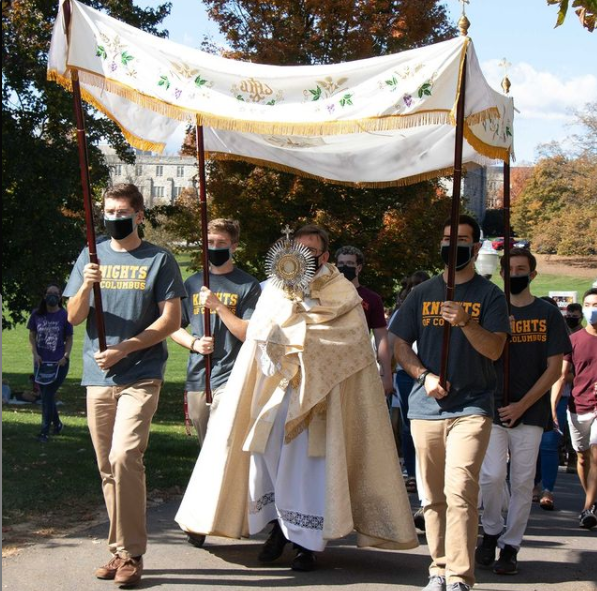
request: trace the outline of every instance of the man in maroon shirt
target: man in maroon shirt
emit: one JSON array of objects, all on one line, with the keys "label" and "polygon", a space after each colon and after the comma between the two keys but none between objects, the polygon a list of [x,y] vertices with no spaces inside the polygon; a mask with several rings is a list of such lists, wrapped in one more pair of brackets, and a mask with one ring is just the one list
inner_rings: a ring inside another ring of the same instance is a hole
[{"label": "man in maroon shirt", "polygon": [[573,447],[577,453],[577,461],[578,475],[586,495],[583,509],[579,517],[579,526],[590,530],[597,525],[597,511],[596,507],[597,495],[597,288],[591,288],[583,295],[583,315],[587,323],[586,328],[571,335],[572,352],[564,357],[562,375],[556,384],[556,396],[553,401],[552,412],[555,421],[555,409],[565,383],[566,375],[572,370],[575,374],[569,401],[568,420]]},{"label": "man in maroon shirt", "polygon": [[359,275],[363,269],[364,259],[362,251],[354,246],[344,246],[337,250],[335,257],[338,270],[343,273],[348,280],[352,282],[361,298],[369,330],[373,331],[382,381],[386,395],[390,394],[394,391],[391,367],[391,354],[388,339],[387,326],[382,299],[377,293],[359,284]]}]

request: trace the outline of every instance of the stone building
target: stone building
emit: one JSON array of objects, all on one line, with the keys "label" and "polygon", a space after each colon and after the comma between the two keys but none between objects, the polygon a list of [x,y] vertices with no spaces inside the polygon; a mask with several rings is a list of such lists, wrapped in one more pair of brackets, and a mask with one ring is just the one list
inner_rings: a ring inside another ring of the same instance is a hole
[{"label": "stone building", "polygon": [[110,169],[110,176],[112,184],[121,183],[133,183],[138,186],[144,197],[145,207],[151,207],[155,205],[173,204],[184,188],[193,188],[197,170],[196,160],[192,157],[173,155],[163,155],[136,150],[136,160],[134,164],[129,164],[121,161],[114,149],[107,145],[101,145],[100,148]]}]

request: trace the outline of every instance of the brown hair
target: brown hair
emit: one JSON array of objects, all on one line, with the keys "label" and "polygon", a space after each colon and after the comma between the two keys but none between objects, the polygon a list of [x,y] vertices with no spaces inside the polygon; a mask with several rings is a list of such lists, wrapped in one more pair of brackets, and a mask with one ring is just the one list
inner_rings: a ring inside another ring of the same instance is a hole
[{"label": "brown hair", "polygon": [[[509,252],[510,258],[515,257],[524,257],[528,260],[531,273],[536,270],[537,262],[536,258],[528,249],[522,248],[512,248]],[[500,263],[502,271],[506,270],[505,269],[505,258],[501,257]]]},{"label": "brown hair", "polygon": [[329,236],[326,230],[319,226],[315,224],[307,224],[296,231],[293,238],[298,238],[302,236],[309,235],[316,235],[320,237],[322,243],[322,247],[323,253],[328,252],[329,248]]},{"label": "brown hair", "polygon": [[103,197],[103,205],[105,205],[105,200],[109,198],[116,199],[124,199],[128,200],[130,206],[136,211],[144,211],[144,201],[143,196],[136,185],[128,183],[120,183],[107,188],[104,192]]},{"label": "brown hair", "polygon": [[236,245],[239,241],[240,231],[240,225],[237,220],[222,218],[217,218],[209,221],[207,226],[208,232],[212,232],[225,233],[229,235],[232,243]]},{"label": "brown hair", "polygon": [[341,255],[353,255],[356,257],[356,261],[357,265],[364,265],[364,256],[362,251],[356,247],[350,245],[346,245],[341,247],[336,251],[335,256],[336,261]]}]

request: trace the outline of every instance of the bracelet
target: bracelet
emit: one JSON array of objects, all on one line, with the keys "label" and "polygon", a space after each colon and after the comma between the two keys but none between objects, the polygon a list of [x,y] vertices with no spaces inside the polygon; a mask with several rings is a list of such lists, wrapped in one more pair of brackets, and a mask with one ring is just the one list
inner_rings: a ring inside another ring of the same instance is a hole
[{"label": "bracelet", "polygon": [[196,353],[195,349],[194,351],[194,346],[196,342],[200,340],[198,337],[195,337],[192,341],[190,347],[190,351],[194,353]]}]

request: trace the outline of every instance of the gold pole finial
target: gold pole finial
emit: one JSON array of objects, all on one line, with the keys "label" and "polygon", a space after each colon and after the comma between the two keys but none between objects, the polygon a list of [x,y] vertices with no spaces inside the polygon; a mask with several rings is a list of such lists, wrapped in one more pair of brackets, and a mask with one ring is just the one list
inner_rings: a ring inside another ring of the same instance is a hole
[{"label": "gold pole finial", "polygon": [[468,36],[468,30],[471,24],[469,20],[466,15],[465,5],[470,3],[470,0],[459,0],[462,5],[462,13],[460,18],[458,22],[458,27],[462,36]]},{"label": "gold pole finial", "polygon": [[505,76],[502,81],[501,85],[503,90],[504,90],[505,94],[509,94],[510,86],[511,88],[511,83],[508,77],[506,76]]},{"label": "gold pole finial", "polygon": [[503,90],[504,90],[505,94],[509,94],[510,86],[511,88],[511,83],[509,79],[507,74],[509,69],[512,64],[508,62],[506,58],[504,58],[499,62],[498,66],[504,69],[504,77],[501,84]]}]

